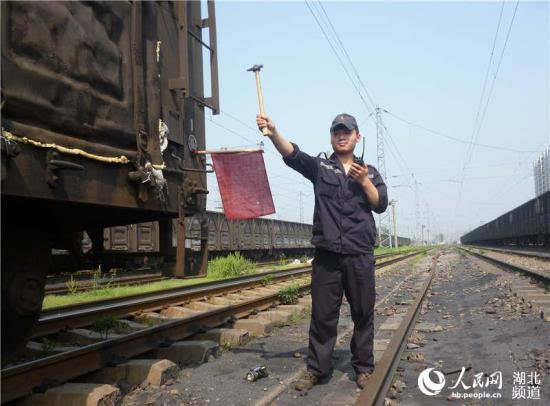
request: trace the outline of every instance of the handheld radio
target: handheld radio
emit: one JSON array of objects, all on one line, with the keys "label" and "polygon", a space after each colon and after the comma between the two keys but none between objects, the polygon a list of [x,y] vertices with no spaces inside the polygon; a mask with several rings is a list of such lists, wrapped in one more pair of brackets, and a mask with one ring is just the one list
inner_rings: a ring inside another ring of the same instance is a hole
[{"label": "handheld radio", "polygon": [[362,153],[361,157],[359,158],[355,156],[354,157],[354,163],[358,164],[362,166],[366,165],[364,163],[365,144],[365,138],[363,138]]}]

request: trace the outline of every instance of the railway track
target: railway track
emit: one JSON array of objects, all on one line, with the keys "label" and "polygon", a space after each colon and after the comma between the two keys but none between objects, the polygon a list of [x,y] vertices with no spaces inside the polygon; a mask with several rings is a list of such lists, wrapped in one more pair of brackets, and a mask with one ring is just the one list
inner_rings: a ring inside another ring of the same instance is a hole
[{"label": "railway track", "polygon": [[550,260],[550,253],[547,249],[546,251],[540,250],[531,250],[533,251],[520,250],[504,248],[491,247],[483,246],[473,245],[468,247],[480,250],[485,250],[504,253],[505,254],[509,254],[526,257],[532,257],[534,258]]},{"label": "railway track", "polygon": [[[128,276],[123,276],[115,278],[102,278],[96,281],[92,279],[74,280],[74,286],[69,287],[69,281],[57,282],[46,285],[45,290],[45,295],[64,295],[72,293],[83,292],[95,289],[116,286],[132,286],[139,285],[161,281],[170,279],[159,273],[148,274]],[[407,252],[403,254],[399,253],[392,253],[380,254],[375,257],[379,260],[408,254]],[[264,267],[271,265],[275,266],[280,265],[280,261],[259,262],[257,266]]]},{"label": "railway track", "polygon": [[460,248],[462,251],[474,256],[499,267],[503,269],[521,273],[525,275],[535,279],[548,285],[550,284],[550,262],[546,272],[532,269],[512,263],[501,260],[484,254],[471,249]]},{"label": "railway track", "polygon": [[389,389],[402,353],[408,338],[412,332],[421,306],[432,283],[435,274],[438,255],[436,255],[433,260],[430,269],[429,275],[422,280],[422,284],[417,292],[413,302],[409,305],[407,313],[401,320],[397,329],[392,332],[391,339],[381,358],[376,365],[375,371],[361,392],[354,405],[367,406],[383,404],[385,396]]},{"label": "railway track", "polygon": [[96,282],[89,279],[76,282],[74,287],[70,288],[68,286],[68,282],[46,285],[45,290],[45,295],[63,295],[71,293],[82,292],[94,289],[112,286],[132,286],[156,282],[169,279],[160,274],[147,274],[145,275],[132,276],[115,278],[103,278]]},{"label": "railway track", "polygon": [[[301,296],[309,290],[309,273],[311,269],[309,265],[299,269],[266,272],[261,274],[150,293],[53,309],[43,313],[35,330],[34,337],[46,337],[62,332],[98,337],[87,330],[76,331],[80,328],[92,325],[99,318],[115,318],[130,317],[133,321],[126,323],[137,329],[125,334],[112,334],[110,338],[101,339],[97,342],[54,354],[17,365],[7,367],[2,370],[2,403],[28,395],[48,382],[59,384],[100,369],[118,360],[127,360],[176,341],[185,339],[213,328],[219,327],[270,308],[279,303],[279,291],[291,283],[298,283]],[[378,269],[412,257],[425,251],[421,250],[376,264]],[[266,275],[272,275],[273,285],[264,286]],[[152,321],[158,325],[135,327],[141,322]],[[169,312],[178,314],[177,318],[164,317]]]},{"label": "railway track", "polygon": [[468,249],[460,248],[466,253],[485,262],[495,266],[503,270],[521,274],[527,278],[515,284],[513,288],[514,295],[522,298],[523,302],[528,302],[530,306],[538,310],[541,318],[546,321],[550,321],[550,264],[545,271],[531,269],[511,263]]}]

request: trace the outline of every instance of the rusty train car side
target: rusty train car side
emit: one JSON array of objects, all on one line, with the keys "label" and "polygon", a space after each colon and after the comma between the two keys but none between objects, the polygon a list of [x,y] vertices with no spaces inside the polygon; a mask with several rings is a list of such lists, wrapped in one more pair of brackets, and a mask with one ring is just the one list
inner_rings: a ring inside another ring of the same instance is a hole
[{"label": "rusty train car side", "polygon": [[[201,2],[167,2],[2,2],[2,85],[2,330],[3,352],[15,349],[34,323],[41,308],[45,281],[52,248],[67,248],[77,257],[81,254],[79,234],[85,229],[100,250],[104,227],[159,220],[159,250],[174,255],[172,243],[172,218],[177,217],[177,238],[183,238],[185,217],[204,212],[207,192],[204,159],[193,155],[193,149],[205,147],[204,107],[218,112],[216,32],[214,4],[208,0],[208,18],[201,17]],[[212,97],[204,96],[202,30],[209,28]],[[185,252],[177,252],[178,266],[183,269]]]},{"label": "rusty train car side", "polygon": [[[222,212],[206,211],[207,224],[206,231],[201,219],[202,215],[187,217],[185,221],[185,247],[193,252],[199,252],[206,242],[208,249],[208,258],[224,255],[237,251],[248,257],[258,259],[266,257],[277,257],[282,254],[298,256],[313,253],[313,247],[311,243],[312,225],[264,218],[259,218],[244,220],[227,220]],[[129,263],[141,254],[152,257],[161,255],[159,248],[158,221],[137,224],[110,227],[104,230],[105,268],[109,268],[115,261],[111,258],[118,254],[119,258],[127,257]],[[85,238],[86,251],[91,248],[91,242]],[[177,237],[174,233],[172,241],[173,246],[177,245]],[[187,275],[191,276],[193,268],[189,268]]]}]

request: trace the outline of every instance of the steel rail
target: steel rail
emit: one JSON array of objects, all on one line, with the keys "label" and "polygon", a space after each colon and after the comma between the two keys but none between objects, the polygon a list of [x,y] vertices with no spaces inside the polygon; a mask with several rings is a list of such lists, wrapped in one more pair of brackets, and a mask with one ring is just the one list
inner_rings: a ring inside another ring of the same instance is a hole
[{"label": "steel rail", "polygon": [[379,405],[383,404],[385,395],[391,384],[393,373],[397,367],[407,338],[413,327],[421,305],[432,282],[435,272],[435,262],[430,271],[430,275],[424,283],[417,297],[401,323],[399,329],[395,331],[389,344],[376,367],[374,372],[367,384],[360,393],[359,397],[355,403],[358,406],[366,406]]},{"label": "steel rail", "polygon": [[[39,387],[46,388],[48,383],[59,384],[102,368],[107,366],[111,366],[159,347],[168,345],[173,342],[188,338],[207,329],[218,327],[235,318],[242,318],[259,310],[271,307],[278,302],[279,294],[274,293],[195,315],[171,321],[122,336],[85,346],[79,349],[58,354],[2,370],[2,404],[30,394]],[[309,288],[309,284],[299,287],[300,293],[306,292]]]},{"label": "steel rail", "polygon": [[522,273],[528,276],[536,279],[546,284],[550,284],[550,274],[545,274],[539,271],[533,270],[528,269],[520,266],[496,259],[482,254],[460,247],[461,250],[467,253],[499,267],[500,268],[505,270],[510,269],[513,271]]},{"label": "steel rail", "polygon": [[524,251],[511,249],[492,247],[483,246],[475,245],[468,245],[469,247],[477,249],[486,250],[508,254],[527,257],[531,257],[544,260],[550,260],[550,251]]},{"label": "steel rail", "polygon": [[[110,278],[101,279],[98,284],[99,288],[101,288],[113,285],[120,286],[129,286],[150,283],[169,279],[168,278],[159,274],[136,276],[108,279]],[[61,295],[71,293],[71,289],[66,286],[67,282],[62,282],[45,286],[45,295]],[[77,292],[87,291],[93,288],[93,281],[89,279],[81,281],[76,281],[77,285],[73,291]],[[58,286],[60,285],[66,285],[64,286]]]},{"label": "steel rail", "polygon": [[290,277],[303,275],[310,272],[311,266],[296,269],[267,272],[250,276],[241,277],[170,289],[122,297],[101,301],[66,306],[44,311],[33,331],[33,337],[48,335],[68,327],[73,328],[81,327],[92,324],[100,317],[110,316],[117,317],[158,310],[167,306],[171,306],[216,295],[228,293],[261,285],[266,275],[272,275],[274,281]]},{"label": "steel rail", "polygon": [[422,250],[421,251],[417,251],[400,257],[395,258],[376,264],[376,268],[378,268],[379,269],[401,261],[417,255],[426,251]]}]

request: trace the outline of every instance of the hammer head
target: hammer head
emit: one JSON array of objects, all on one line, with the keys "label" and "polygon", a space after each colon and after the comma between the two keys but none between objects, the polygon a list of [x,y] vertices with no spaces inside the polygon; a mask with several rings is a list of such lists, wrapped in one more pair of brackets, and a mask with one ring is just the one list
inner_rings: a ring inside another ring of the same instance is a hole
[{"label": "hammer head", "polygon": [[258,72],[260,71],[263,66],[264,65],[259,65],[255,64],[255,65],[248,69],[247,70],[247,71]]}]

